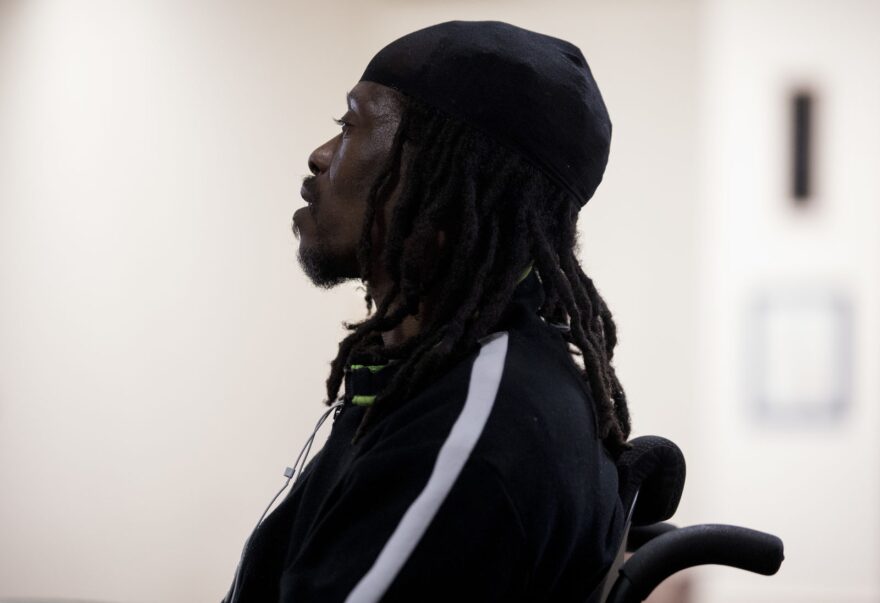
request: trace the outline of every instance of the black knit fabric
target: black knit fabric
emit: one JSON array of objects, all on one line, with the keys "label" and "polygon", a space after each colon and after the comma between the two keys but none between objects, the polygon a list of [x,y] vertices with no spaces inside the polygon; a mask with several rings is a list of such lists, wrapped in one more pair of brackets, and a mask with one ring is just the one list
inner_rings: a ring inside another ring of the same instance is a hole
[{"label": "black knit fabric", "polygon": [[404,36],[385,47],[371,60],[361,79],[390,87],[417,99],[475,127],[525,158],[574,195],[582,206],[590,199],[602,179],[609,153],[611,124],[604,102],[581,50],[569,42],[504,23],[491,21],[472,22],[452,21],[429,27]]}]

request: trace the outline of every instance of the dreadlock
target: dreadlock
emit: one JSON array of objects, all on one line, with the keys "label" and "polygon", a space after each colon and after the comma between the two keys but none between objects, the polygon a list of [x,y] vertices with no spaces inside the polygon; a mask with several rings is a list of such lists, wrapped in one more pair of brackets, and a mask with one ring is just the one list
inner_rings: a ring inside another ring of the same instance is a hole
[{"label": "dreadlock", "polygon": [[[577,261],[577,219],[580,207],[573,198],[533,166],[473,128],[411,98],[404,97],[403,115],[386,165],[372,186],[358,253],[364,282],[370,281],[371,228],[377,211],[381,211],[389,194],[400,182],[405,147],[413,153],[407,158],[401,193],[392,215],[383,260],[393,286],[371,315],[373,301],[368,291],[365,297],[368,319],[344,326],[351,332],[341,342],[327,382],[328,401],[336,399],[349,359],[353,354],[381,361],[398,357],[402,364],[390,383],[367,410],[355,436],[355,441],[382,417],[471,350],[496,325],[513,294],[523,268],[534,261],[546,298],[539,312],[547,321],[566,325],[564,335],[572,354],[583,358],[582,374],[596,404],[600,438],[615,456],[625,449],[631,426],[626,397],[611,364],[618,335],[610,310]],[[397,346],[383,346],[381,334],[399,325],[406,316],[418,313],[419,303],[430,291],[434,305],[430,323],[421,325],[420,332]],[[437,230],[446,232],[446,246],[435,254]]]}]

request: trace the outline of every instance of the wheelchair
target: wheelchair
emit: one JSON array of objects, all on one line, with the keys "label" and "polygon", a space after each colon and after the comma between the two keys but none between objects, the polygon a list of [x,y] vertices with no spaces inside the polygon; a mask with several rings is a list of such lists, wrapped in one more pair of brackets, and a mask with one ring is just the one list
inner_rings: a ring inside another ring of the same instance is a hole
[{"label": "wheelchair", "polygon": [[[685,463],[682,451],[672,442],[659,436],[644,436],[631,440],[632,447],[618,458],[619,492],[627,513],[623,536],[616,558],[603,580],[588,599],[586,603],[634,603],[643,601],[664,580],[676,572],[691,567],[708,564],[729,566],[768,576],[777,572],[784,558],[782,540],[773,535],[739,526],[715,524],[705,524],[680,528],[665,522],[672,517],[678,507],[685,481]],[[625,562],[624,553],[633,553]]]}]

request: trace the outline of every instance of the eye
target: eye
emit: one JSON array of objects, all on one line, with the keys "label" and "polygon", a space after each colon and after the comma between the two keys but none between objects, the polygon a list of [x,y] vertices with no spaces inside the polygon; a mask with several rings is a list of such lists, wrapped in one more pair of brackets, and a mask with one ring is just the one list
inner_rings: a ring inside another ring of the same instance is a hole
[{"label": "eye", "polygon": [[351,127],[353,125],[349,122],[345,121],[344,117],[342,118],[333,118],[333,121],[342,128],[343,135],[348,131]]}]

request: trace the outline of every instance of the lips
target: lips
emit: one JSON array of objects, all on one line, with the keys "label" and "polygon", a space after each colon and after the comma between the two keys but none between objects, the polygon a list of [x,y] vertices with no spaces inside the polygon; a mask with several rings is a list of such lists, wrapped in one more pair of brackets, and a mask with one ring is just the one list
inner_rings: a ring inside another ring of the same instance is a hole
[{"label": "lips", "polygon": [[304,183],[301,188],[300,193],[302,198],[307,203],[309,212],[314,216],[316,208],[316,196],[312,190]]},{"label": "lips", "polygon": [[313,198],[309,191],[303,186],[300,191],[300,194],[303,199],[308,203],[312,203]]},{"label": "lips", "polygon": [[304,184],[303,184],[300,191],[301,196],[311,207],[315,202],[315,196],[313,192]]}]

